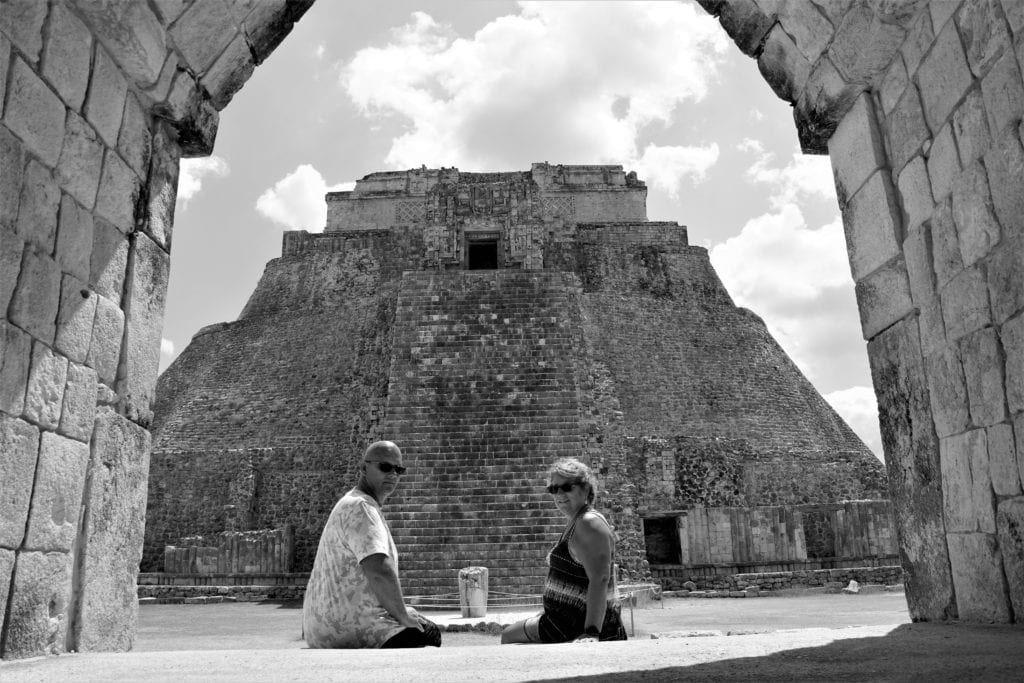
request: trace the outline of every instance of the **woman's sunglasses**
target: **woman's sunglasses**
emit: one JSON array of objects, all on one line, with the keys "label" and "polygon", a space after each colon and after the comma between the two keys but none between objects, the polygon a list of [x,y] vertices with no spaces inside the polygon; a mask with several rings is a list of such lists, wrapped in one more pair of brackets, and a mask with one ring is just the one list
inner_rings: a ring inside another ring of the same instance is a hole
[{"label": "woman's sunglasses", "polygon": [[564,493],[569,493],[573,488],[582,482],[567,482],[569,483],[557,484],[549,484],[546,488],[550,494],[554,494],[560,491]]},{"label": "woman's sunglasses", "polygon": [[388,474],[393,471],[399,475],[404,475],[408,469],[403,466],[395,465],[386,462],[370,461],[375,463],[382,473]]}]

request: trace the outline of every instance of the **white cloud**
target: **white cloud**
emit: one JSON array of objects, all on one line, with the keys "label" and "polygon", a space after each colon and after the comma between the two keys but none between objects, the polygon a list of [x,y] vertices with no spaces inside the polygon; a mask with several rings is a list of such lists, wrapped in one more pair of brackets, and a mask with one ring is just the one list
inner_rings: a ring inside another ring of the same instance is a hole
[{"label": "white cloud", "polygon": [[188,203],[202,188],[203,182],[208,176],[217,177],[225,177],[231,171],[226,160],[217,156],[195,158],[185,158],[181,159],[179,172],[177,200],[181,203],[183,209]]},{"label": "white cloud", "polygon": [[162,337],[161,342],[161,354],[170,356],[174,356],[175,346],[173,341]]},{"label": "white cloud", "polygon": [[718,274],[738,305],[750,308],[764,319],[771,333],[811,381],[820,386],[847,386],[864,382],[868,372],[865,347],[861,334],[852,281],[849,275],[843,230],[839,218],[818,229],[807,228],[801,211],[794,204],[786,204],[777,211],[750,220],[738,235],[711,248],[710,257]]},{"label": "white cloud", "polygon": [[674,199],[677,197],[679,187],[685,178],[689,177],[696,183],[703,179],[708,169],[717,162],[719,155],[718,145],[713,143],[704,147],[664,146],[648,145],[644,150],[642,157],[630,165],[650,187],[664,192]]},{"label": "white cloud", "polygon": [[865,386],[855,386],[846,389],[835,391],[825,395],[824,397],[874,453],[881,459],[883,452],[879,425],[877,401],[873,389]]},{"label": "white cloud", "polygon": [[755,140],[746,139],[738,145],[738,149],[755,154],[757,158],[746,172],[746,178],[757,184],[768,185],[771,191],[771,205],[777,209],[787,204],[811,199],[828,201],[835,205],[837,201],[829,156],[805,155],[796,151],[787,165],[781,167],[773,166],[774,155],[765,152],[761,143]]},{"label": "white cloud", "polygon": [[272,221],[289,229],[303,229],[312,232],[322,232],[326,222],[326,207],[324,195],[332,191],[351,190],[354,186],[354,182],[344,183],[329,186],[317,169],[310,165],[302,164],[261,194],[256,203],[256,209]]},{"label": "white cloud", "polygon": [[[704,98],[730,45],[715,20],[686,3],[560,3],[522,2],[518,13],[495,19],[471,37],[461,38],[423,12],[414,13],[409,23],[395,30],[388,45],[360,50],[342,72],[342,86],[366,117],[377,120],[395,117],[407,126],[404,133],[394,138],[385,163],[395,168],[457,166],[465,170],[526,168],[530,162],[548,160],[554,163],[619,163],[633,169],[647,163],[646,177],[671,192],[685,176],[697,182],[717,156],[717,148],[706,146],[640,149],[639,137],[647,126],[670,124],[679,104]],[[668,162],[666,170],[654,169],[655,158]]]}]

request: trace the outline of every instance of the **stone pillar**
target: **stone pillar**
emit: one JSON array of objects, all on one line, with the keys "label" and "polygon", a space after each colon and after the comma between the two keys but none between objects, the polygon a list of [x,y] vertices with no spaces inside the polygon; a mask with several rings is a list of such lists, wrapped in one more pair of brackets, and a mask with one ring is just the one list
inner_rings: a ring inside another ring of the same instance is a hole
[{"label": "stone pillar", "polygon": [[157,374],[179,158],[210,154],[220,110],[312,2],[277,0],[255,3],[98,3],[91,0],[9,0],[0,12],[0,312],[0,508],[0,657],[12,658],[81,650],[123,650],[131,647],[137,606],[135,584],[142,541],[150,446],[148,428]]}]

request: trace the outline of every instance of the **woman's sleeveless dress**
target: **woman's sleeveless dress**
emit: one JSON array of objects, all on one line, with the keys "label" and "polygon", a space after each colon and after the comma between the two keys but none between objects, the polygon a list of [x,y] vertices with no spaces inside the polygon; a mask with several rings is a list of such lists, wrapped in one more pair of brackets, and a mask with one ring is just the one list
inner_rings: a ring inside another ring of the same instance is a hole
[{"label": "woman's sleeveless dress", "polygon": [[[589,505],[583,508],[570,523],[548,556],[549,571],[543,594],[543,613],[539,618],[538,629],[541,642],[549,643],[566,642],[574,639],[584,632],[586,613],[586,602],[589,580],[582,564],[574,560],[569,550],[569,541],[575,528],[577,520],[590,509]],[[608,602],[599,640],[626,640],[626,634],[621,621],[620,610],[615,594],[614,576],[610,576],[608,591]],[[606,520],[598,513],[606,525]]]}]

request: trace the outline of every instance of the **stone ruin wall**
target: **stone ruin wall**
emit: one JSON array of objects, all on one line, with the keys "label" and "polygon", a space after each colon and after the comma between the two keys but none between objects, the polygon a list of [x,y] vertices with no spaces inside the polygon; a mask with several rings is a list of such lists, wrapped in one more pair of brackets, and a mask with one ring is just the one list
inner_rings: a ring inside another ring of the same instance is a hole
[{"label": "stone ruin wall", "polygon": [[[843,200],[845,226],[882,423],[913,618],[1011,621],[1024,613],[1024,502],[1021,498],[1021,342],[1017,330],[1024,289],[1019,258],[1020,132],[1024,85],[1020,74],[1024,11],[1017,1],[856,3],[700,0],[783,100],[793,104],[797,132],[806,153],[830,153]],[[27,543],[22,525],[55,489],[42,479],[32,485],[37,464],[76,451],[80,462],[105,460],[121,485],[105,506],[84,492],[85,510],[128,539],[140,534],[141,517],[128,511],[139,501],[148,446],[145,425],[153,390],[179,156],[209,154],[221,110],[309,5],[301,1],[269,0],[253,6],[214,1],[109,6],[77,1],[10,0],[0,18],[0,155],[5,172],[0,183],[0,302],[4,307],[1,385],[3,480],[13,493],[0,538],[0,599],[5,608],[1,657],[59,652],[70,646],[81,650],[126,648],[134,627],[133,606],[118,596],[134,594],[132,570],[96,572],[72,586],[70,566],[112,567],[125,554],[93,529],[72,545]],[[54,467],[77,490],[94,466]],[[111,298],[110,278],[130,283],[128,299]],[[74,307],[75,278],[90,295]],[[56,344],[57,337],[76,340],[77,351]],[[76,438],[67,435],[72,422],[82,425]]]}]

